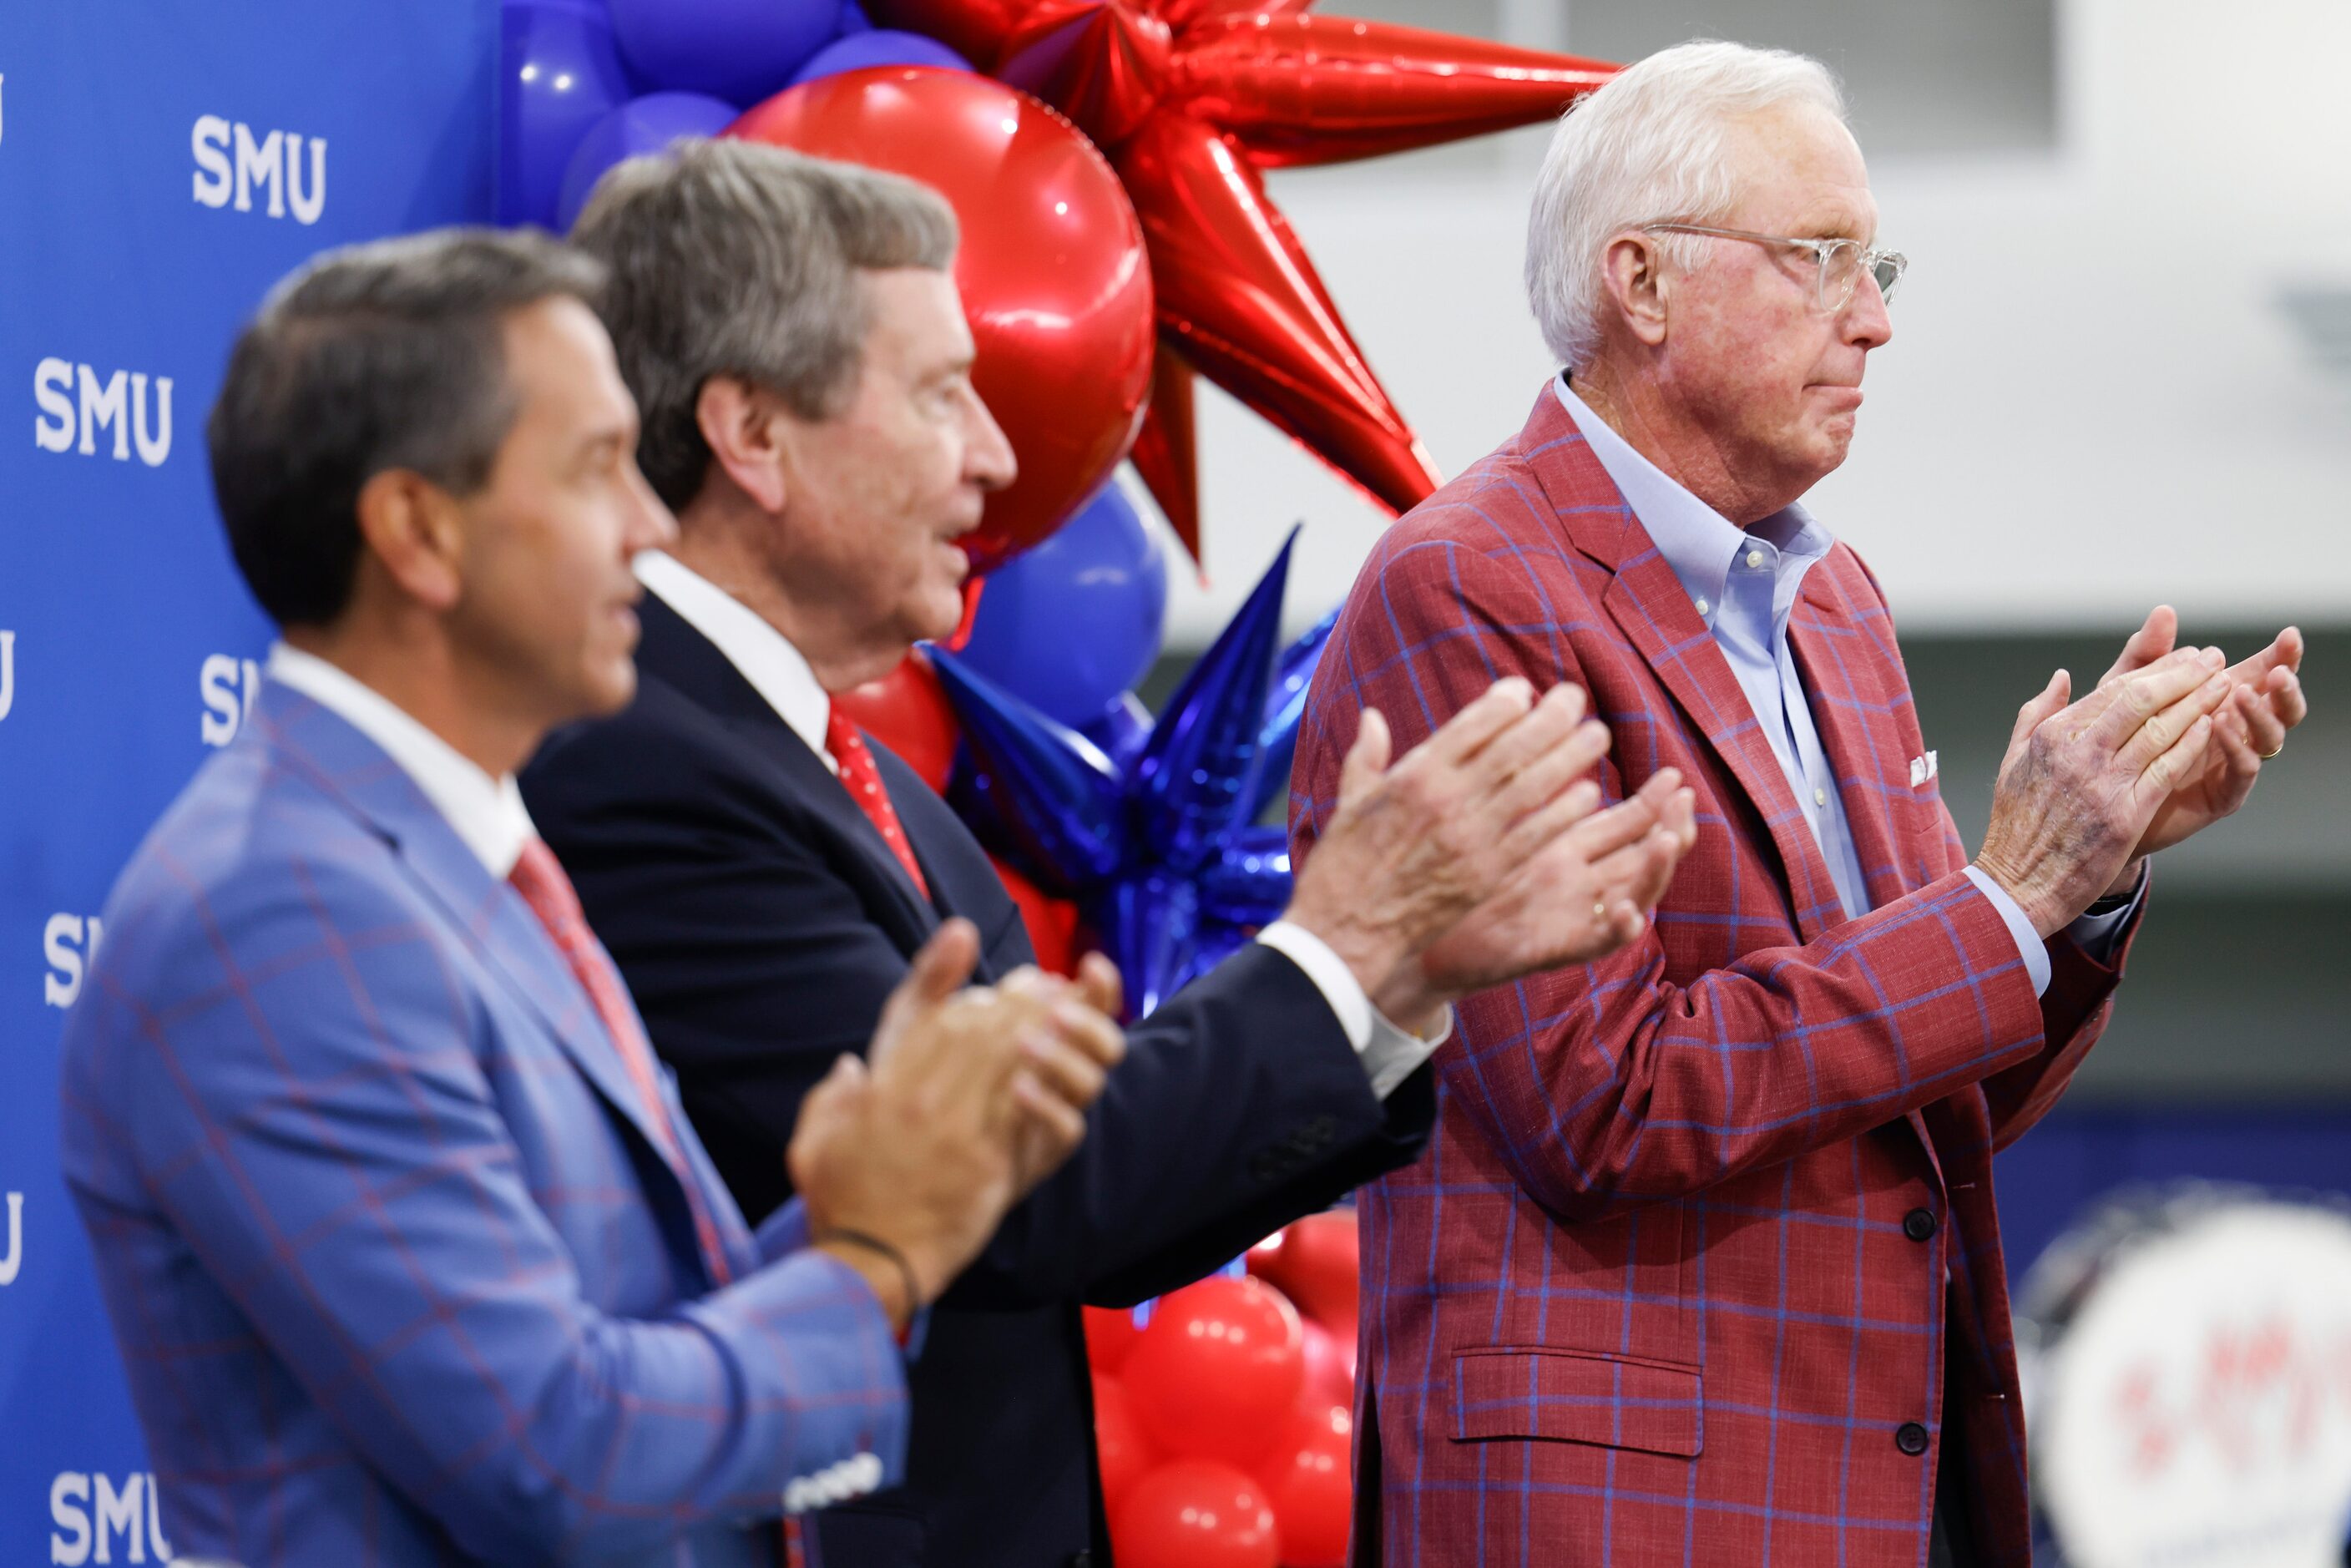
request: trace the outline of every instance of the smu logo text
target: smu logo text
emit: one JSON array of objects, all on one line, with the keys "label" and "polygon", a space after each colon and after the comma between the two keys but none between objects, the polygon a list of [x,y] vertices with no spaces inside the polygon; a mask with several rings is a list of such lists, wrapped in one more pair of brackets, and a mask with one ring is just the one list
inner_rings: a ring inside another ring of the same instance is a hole
[{"label": "smu logo text", "polygon": [[49,1563],[58,1564],[169,1563],[173,1555],[161,1528],[159,1501],[152,1474],[131,1473],[119,1488],[110,1474],[67,1471],[57,1475],[48,1494],[53,1528],[49,1543]]},{"label": "smu logo text", "polygon": [[44,931],[44,948],[49,969],[44,978],[45,1004],[60,1009],[69,1008],[78,996],[89,962],[95,960],[104,928],[100,918],[59,912],[49,918]]},{"label": "smu logo text", "polygon": [[[322,214],[326,194],[326,141],[277,129],[258,138],[249,126],[208,114],[195,120],[190,145],[197,167],[192,178],[193,200],[214,209],[232,205],[236,212],[254,211],[256,193],[266,190],[266,213],[276,219],[289,212],[302,225],[315,225]],[[306,188],[303,153],[307,142],[309,156]]]},{"label": "smu logo text", "polygon": [[200,695],[204,711],[201,718],[201,737],[205,746],[227,747],[249,715],[263,681],[260,666],[251,659],[241,660],[226,653],[206,656],[200,668]]},{"label": "smu logo text", "polygon": [[12,1286],[20,1272],[23,1257],[22,1236],[23,1193],[11,1191],[5,1194],[6,1238],[5,1252],[0,1252],[0,1287]]},{"label": "smu logo text", "polygon": [[98,454],[100,433],[111,431],[111,455],[118,461],[128,461],[134,445],[141,462],[152,468],[161,466],[168,457],[172,439],[171,377],[154,377],[151,404],[151,377],[145,372],[117,369],[103,376],[95,367],[54,357],[42,359],[37,365],[34,388],[37,405],[36,441],[42,450],[61,454],[75,450],[85,456]]}]

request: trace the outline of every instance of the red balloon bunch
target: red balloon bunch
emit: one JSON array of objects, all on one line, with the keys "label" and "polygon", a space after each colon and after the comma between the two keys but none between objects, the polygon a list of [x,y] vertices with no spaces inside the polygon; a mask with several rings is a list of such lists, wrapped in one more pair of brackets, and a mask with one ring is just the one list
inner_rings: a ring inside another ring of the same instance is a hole
[{"label": "red balloon bunch", "polygon": [[1158,1299],[1140,1330],[1132,1312],[1087,1308],[1088,1351],[1093,1372],[1099,1458],[1116,1558],[1123,1568],[1332,1568],[1343,1562],[1352,1508],[1351,1471],[1355,1327],[1355,1231],[1352,1214],[1336,1212],[1301,1220],[1251,1250],[1249,1279],[1215,1277]]}]

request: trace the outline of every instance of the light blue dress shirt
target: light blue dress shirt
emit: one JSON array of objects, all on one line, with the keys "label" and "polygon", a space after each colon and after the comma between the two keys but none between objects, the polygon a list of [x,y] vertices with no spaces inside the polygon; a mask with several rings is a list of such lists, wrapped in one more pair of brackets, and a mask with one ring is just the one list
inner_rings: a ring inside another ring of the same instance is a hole
[{"label": "light blue dress shirt", "polygon": [[[1582,402],[1562,373],[1553,382],[1559,399],[1632,511],[1675,573],[1742,688],[1822,852],[1848,918],[1870,910],[1865,881],[1837,783],[1820,738],[1785,631],[1804,577],[1831,550],[1834,538],[1796,503],[1742,530],[1651,463]],[[2046,946],[2012,896],[1971,865],[1966,872],[1999,911],[2014,939],[2038,996],[2046,991],[2052,974]],[[2087,952],[2102,957],[2137,905],[2107,915],[2082,917],[2068,931]]]}]

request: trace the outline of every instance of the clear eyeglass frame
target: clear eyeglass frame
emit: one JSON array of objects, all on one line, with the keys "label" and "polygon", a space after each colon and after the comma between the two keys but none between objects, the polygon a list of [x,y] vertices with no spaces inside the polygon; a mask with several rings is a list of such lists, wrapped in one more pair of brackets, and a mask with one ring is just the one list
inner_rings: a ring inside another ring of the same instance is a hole
[{"label": "clear eyeglass frame", "polygon": [[1908,257],[1898,251],[1865,247],[1849,238],[1812,238],[1767,235],[1748,231],[1671,222],[1643,225],[1642,233],[1678,233],[1726,238],[1766,246],[1795,248],[1812,253],[1816,262],[1816,298],[1822,311],[1834,316],[1846,308],[1865,273],[1872,278],[1886,303],[1892,303],[1908,265]]}]

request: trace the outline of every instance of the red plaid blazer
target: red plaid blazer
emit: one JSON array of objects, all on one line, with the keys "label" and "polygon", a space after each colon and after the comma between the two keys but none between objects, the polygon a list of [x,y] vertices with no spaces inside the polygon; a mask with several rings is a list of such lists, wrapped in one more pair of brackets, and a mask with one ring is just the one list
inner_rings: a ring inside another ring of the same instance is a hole
[{"label": "red plaid blazer", "polygon": [[[1440,1123],[1426,1155],[1362,1194],[1364,1404],[1358,1418],[1356,1563],[1436,1568],[1521,1564],[1923,1564],[1940,1444],[1946,1359],[1987,1562],[2030,1563],[2023,1436],[1991,1157],[2045,1112],[2102,1028],[2119,970],[2053,943],[2053,983],[2038,1001],[2007,925],[1962,871],[1967,855],[1931,779],[1914,785],[1910,762],[1925,751],[1885,601],[1860,560],[1841,544],[1807,576],[1789,632],[1859,851],[1873,912],[1847,922],[1824,861],[1736,679],[1673,573],[1548,388],[1521,433],[1395,525],[1352,591],[1313,685],[1294,770],[1293,850],[1309,855],[1364,706],[1377,706],[1409,747],[1502,674],[1583,685],[1615,737],[1603,780],[1612,800],[1670,765],[1697,789],[1699,834],[1646,936],[1604,963],[1545,973],[1467,1000],[1439,1065]],[[1946,1270],[1962,1306],[1947,1323]]]}]

